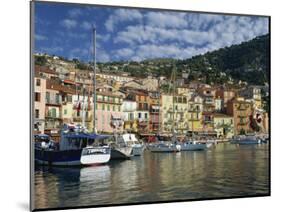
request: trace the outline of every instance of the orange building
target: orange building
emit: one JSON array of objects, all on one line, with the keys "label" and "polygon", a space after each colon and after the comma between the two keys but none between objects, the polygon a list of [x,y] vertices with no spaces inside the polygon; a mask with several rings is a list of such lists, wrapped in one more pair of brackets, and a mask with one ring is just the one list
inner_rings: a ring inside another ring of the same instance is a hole
[{"label": "orange building", "polygon": [[250,126],[250,118],[253,112],[252,103],[244,100],[243,98],[237,98],[229,101],[228,100],[227,107],[227,114],[233,116],[234,124],[234,134],[236,135],[254,132]]}]

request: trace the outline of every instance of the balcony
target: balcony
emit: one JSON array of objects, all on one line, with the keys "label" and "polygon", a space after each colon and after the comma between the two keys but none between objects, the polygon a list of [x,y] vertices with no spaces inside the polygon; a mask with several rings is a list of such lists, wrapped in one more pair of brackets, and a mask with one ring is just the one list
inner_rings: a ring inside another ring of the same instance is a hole
[{"label": "balcony", "polygon": [[54,100],[46,99],[46,103],[47,105],[60,106],[62,105],[62,101],[60,100]]}]

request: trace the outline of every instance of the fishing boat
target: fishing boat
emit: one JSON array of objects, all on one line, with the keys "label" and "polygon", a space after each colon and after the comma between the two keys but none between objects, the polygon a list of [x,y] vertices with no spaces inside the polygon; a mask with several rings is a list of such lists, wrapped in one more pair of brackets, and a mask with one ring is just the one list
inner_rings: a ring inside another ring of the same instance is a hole
[{"label": "fishing boat", "polygon": [[[58,144],[51,140],[39,142],[40,144],[39,146],[37,140],[35,147],[35,161],[40,164],[46,165],[63,166],[84,166],[104,164],[108,162],[110,159],[111,150],[109,146],[104,144],[104,140],[110,137],[105,135],[92,134],[88,133],[84,128],[78,125],[66,125],[66,123],[61,131],[61,139]],[[103,143],[98,143],[101,139]]]}]

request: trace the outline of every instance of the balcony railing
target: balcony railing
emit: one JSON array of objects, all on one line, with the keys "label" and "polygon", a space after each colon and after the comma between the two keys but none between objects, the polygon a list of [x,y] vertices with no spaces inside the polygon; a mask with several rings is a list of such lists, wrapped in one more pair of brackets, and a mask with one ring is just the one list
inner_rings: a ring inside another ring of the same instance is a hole
[{"label": "balcony railing", "polygon": [[61,105],[62,103],[62,101],[60,100],[56,100],[46,99],[46,104],[57,105]]}]

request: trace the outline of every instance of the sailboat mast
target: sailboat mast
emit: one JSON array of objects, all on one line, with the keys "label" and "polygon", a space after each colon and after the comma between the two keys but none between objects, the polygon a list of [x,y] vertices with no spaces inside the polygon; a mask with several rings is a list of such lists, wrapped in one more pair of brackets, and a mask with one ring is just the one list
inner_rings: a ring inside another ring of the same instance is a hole
[{"label": "sailboat mast", "polygon": [[158,80],[158,135],[160,135],[160,102],[161,98],[160,89],[160,77]]},{"label": "sailboat mast", "polygon": [[93,53],[94,53],[93,55],[94,59],[93,57],[94,63],[94,72],[93,87],[94,91],[93,102],[93,109],[94,107],[93,116],[93,130],[95,133],[96,127],[96,30],[97,29],[93,28]]},{"label": "sailboat mast", "polygon": [[172,131],[173,135],[175,131],[174,127],[175,128],[174,124],[174,120],[175,106],[174,100],[175,96],[175,69],[173,66],[172,78],[173,76],[173,89],[172,104],[173,108],[172,117]]}]

